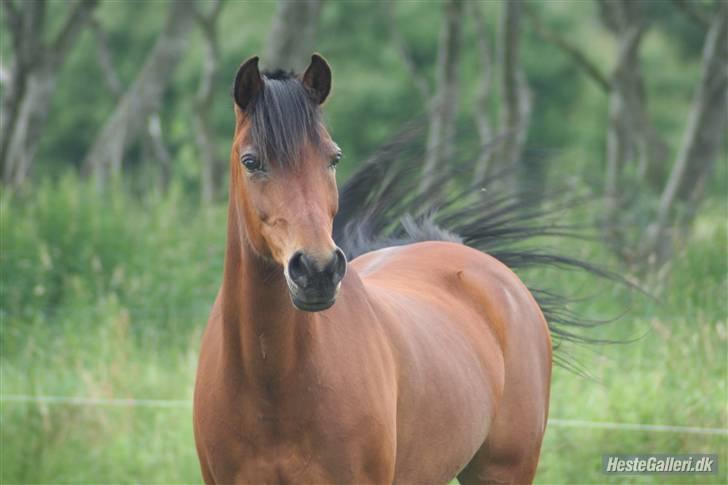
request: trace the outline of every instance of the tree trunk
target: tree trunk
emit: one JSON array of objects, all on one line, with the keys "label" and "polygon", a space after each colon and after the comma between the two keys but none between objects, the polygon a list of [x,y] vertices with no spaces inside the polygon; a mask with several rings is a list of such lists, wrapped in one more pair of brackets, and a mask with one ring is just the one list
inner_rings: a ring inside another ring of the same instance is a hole
[{"label": "tree trunk", "polygon": [[481,65],[480,81],[475,99],[474,116],[480,142],[479,153],[474,172],[474,177],[476,184],[484,181],[488,174],[493,153],[493,134],[490,121],[489,108],[489,96],[492,75],[491,68],[491,54],[487,30],[480,3],[474,1],[467,4],[474,21],[477,40],[477,48]]},{"label": "tree trunk", "polygon": [[500,131],[502,138],[498,163],[524,178],[522,157],[528,130],[531,105],[531,97],[527,82],[519,61],[519,56],[523,6],[523,0],[510,0],[503,2],[499,40],[499,55],[502,67],[500,81],[502,104],[500,115]]},{"label": "tree trunk", "polygon": [[24,109],[25,115],[19,116],[22,106],[25,102],[28,85],[33,74],[34,67],[38,66],[43,48],[40,37],[33,33],[44,31],[46,2],[29,2],[18,5],[10,0],[4,0],[2,4],[4,17],[12,42],[13,50],[8,84],[4,90],[2,100],[2,116],[0,116],[0,156],[3,166],[3,181],[7,184],[13,184],[18,166],[22,163],[17,152],[10,154],[9,150],[11,143],[22,148],[26,143],[24,139],[28,130],[28,115],[31,110]]},{"label": "tree trunk", "polygon": [[624,242],[619,226],[619,217],[621,202],[622,171],[628,163],[635,162],[641,179],[657,190],[663,185],[666,174],[663,169],[670,149],[654,128],[648,114],[645,85],[641,72],[639,49],[646,30],[641,14],[639,2],[631,0],[597,0],[601,21],[614,38],[618,45],[617,62],[610,76],[605,75],[597,65],[593,63],[577,45],[570,43],[556,32],[550,30],[543,26],[533,12],[528,12],[535,30],[545,40],[557,46],[575,62],[608,96],[608,125],[604,191],[604,236],[618,253],[622,253]]},{"label": "tree trunk", "polygon": [[[171,157],[163,139],[161,118],[158,112],[153,112],[146,121],[146,129],[142,135],[141,160],[153,160],[159,163],[157,173],[157,184],[163,193],[166,189],[171,179],[172,165]],[[124,87],[116,69],[106,33],[102,28],[98,21],[91,21],[91,28],[95,37],[96,45],[97,61],[106,85],[117,103],[124,95]]]},{"label": "tree trunk", "polygon": [[22,185],[31,171],[32,163],[48,118],[49,109],[56,86],[57,75],[77,37],[97,4],[97,0],[83,0],[76,2],[63,22],[59,33],[48,43],[44,42],[46,3],[42,1],[28,1],[17,4],[9,0],[4,0],[2,6],[13,46],[13,58],[10,69],[8,85],[4,89],[1,105],[2,111],[0,118],[0,159],[2,163],[3,182],[15,186]]},{"label": "tree trunk", "polygon": [[157,186],[161,192],[166,192],[171,182],[173,171],[172,162],[172,158],[164,141],[161,117],[158,111],[154,111],[146,120],[146,133],[143,134],[143,145],[150,155],[151,159],[155,161],[158,165],[157,176]]},{"label": "tree trunk", "polygon": [[429,114],[429,125],[425,160],[420,187],[420,193],[429,193],[437,186],[438,180],[436,176],[438,164],[451,160],[453,153],[453,141],[455,133],[455,121],[458,103],[458,71],[461,47],[462,23],[464,4],[462,0],[448,0],[445,6],[445,15],[439,43],[437,73],[436,92]]},{"label": "tree trunk", "polygon": [[615,90],[610,94],[608,104],[608,118],[607,149],[604,194],[605,224],[604,228],[606,239],[616,245],[619,239],[617,223],[617,216],[619,212],[620,198],[619,188],[622,170],[631,156],[631,134],[624,115],[626,101],[620,91]]},{"label": "tree trunk", "polygon": [[619,216],[621,204],[621,177],[624,167],[631,161],[637,162],[641,158],[648,156],[644,149],[645,134],[652,129],[646,112],[644,88],[639,57],[639,50],[645,31],[639,5],[629,0],[599,0],[600,16],[602,22],[614,37],[618,44],[617,62],[610,81],[609,100],[609,116],[604,193],[604,234],[607,241],[617,252],[623,245],[623,238],[619,226]]},{"label": "tree trunk", "polygon": [[609,242],[616,248],[621,244],[621,237],[618,225],[618,217],[621,200],[621,175],[625,166],[631,161],[637,159],[638,147],[636,126],[637,122],[634,115],[635,104],[642,101],[638,93],[641,87],[641,78],[639,71],[638,49],[641,41],[643,30],[638,25],[629,30],[623,25],[615,35],[619,43],[619,59],[612,78],[608,104],[609,109],[608,122],[606,168],[604,193],[605,201],[605,234]]},{"label": "tree trunk", "polygon": [[664,184],[665,174],[663,169],[665,161],[669,155],[669,149],[666,143],[655,130],[647,111],[647,99],[639,55],[639,49],[647,27],[640,21],[640,14],[634,2],[627,2],[621,7],[624,13],[630,20],[624,22],[614,34],[619,45],[618,60],[612,80],[612,94],[622,100],[619,116],[624,126],[625,155],[638,162],[638,173],[643,180],[654,189],[658,189]]},{"label": "tree trunk", "polygon": [[395,2],[389,1],[383,2],[384,8],[384,15],[387,20],[391,42],[398,53],[411,78],[411,80],[418,91],[423,101],[427,104],[429,110],[432,99],[429,86],[426,78],[419,73],[418,68],[413,57],[408,49],[405,41],[399,30],[396,15]]},{"label": "tree trunk", "polygon": [[172,78],[172,74],[184,54],[195,9],[187,2],[171,2],[165,26],[135,80],[121,99],[97,136],[84,161],[84,171],[93,175],[99,189],[105,187],[111,177],[120,174],[124,153],[136,141],[147,125],[150,116],[158,111],[162,96]]},{"label": "tree trunk", "polygon": [[[704,186],[725,141],[725,132],[728,125],[728,70],[726,66],[728,59],[728,4],[723,1],[706,37],[703,53],[702,74],[692,105],[681,145],[667,183],[660,200],[656,223],[650,228],[648,240],[659,263],[665,261],[670,254],[672,245],[670,230],[671,225],[680,225],[684,230],[688,229],[703,196]],[[676,204],[682,204],[681,211],[677,211]]]},{"label": "tree trunk", "polygon": [[219,61],[220,53],[217,29],[217,22],[222,6],[221,0],[213,0],[210,12],[206,14],[198,11],[197,19],[201,30],[205,49],[204,61],[198,89],[194,100],[193,111],[193,120],[195,136],[201,163],[201,200],[203,204],[208,205],[212,203],[220,185],[223,171],[215,152],[214,131],[211,125],[211,108],[213,101],[215,81],[219,70]]},{"label": "tree trunk", "polygon": [[309,64],[310,57],[314,50],[321,8],[321,0],[279,0],[276,14],[267,41],[265,55],[262,60],[265,66],[274,69],[278,68],[300,72]]},{"label": "tree trunk", "polygon": [[116,69],[109,44],[107,33],[105,32],[97,19],[91,19],[90,28],[93,34],[96,47],[96,51],[97,63],[107,88],[108,88],[116,101],[122,97],[124,93],[124,86]]},{"label": "tree trunk", "polygon": [[26,87],[16,117],[12,122],[14,127],[8,146],[6,154],[7,158],[6,169],[9,170],[6,181],[13,186],[18,187],[23,184],[29,174],[33,160],[40,142],[40,136],[46,124],[48,113],[48,101],[55,90],[56,73],[54,69],[50,72],[34,71],[26,80]]}]

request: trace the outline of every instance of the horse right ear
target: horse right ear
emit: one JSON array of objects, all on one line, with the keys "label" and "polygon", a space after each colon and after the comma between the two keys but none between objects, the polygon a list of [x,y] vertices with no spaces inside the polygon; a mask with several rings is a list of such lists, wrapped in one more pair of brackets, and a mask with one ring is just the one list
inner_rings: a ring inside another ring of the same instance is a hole
[{"label": "horse right ear", "polygon": [[244,62],[240,67],[236,75],[233,91],[233,95],[235,102],[240,109],[244,111],[248,108],[251,102],[263,91],[264,83],[258,68],[259,57],[255,56]]}]

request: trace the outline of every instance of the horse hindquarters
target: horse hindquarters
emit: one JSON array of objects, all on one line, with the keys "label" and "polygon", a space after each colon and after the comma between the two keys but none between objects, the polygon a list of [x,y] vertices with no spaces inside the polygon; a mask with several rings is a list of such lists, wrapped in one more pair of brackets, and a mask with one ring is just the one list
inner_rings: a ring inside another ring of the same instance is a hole
[{"label": "horse hindquarters", "polygon": [[462,484],[479,483],[532,483],[536,472],[548,414],[552,358],[551,340],[547,324],[539,307],[526,287],[513,275],[517,282],[514,288],[507,288],[503,290],[506,295],[503,328],[505,336],[505,381],[503,394],[486,440],[468,465],[457,477]]},{"label": "horse hindquarters", "polygon": [[387,322],[391,341],[398,350],[399,382],[398,386],[397,481],[423,483],[449,480],[458,472],[464,482],[496,480],[531,482],[536,467],[547,414],[551,359],[550,339],[547,326],[539,307],[527,289],[513,272],[494,258],[461,244],[432,241],[367,253],[353,261],[351,266],[363,275],[371,298],[376,301],[381,320]]}]

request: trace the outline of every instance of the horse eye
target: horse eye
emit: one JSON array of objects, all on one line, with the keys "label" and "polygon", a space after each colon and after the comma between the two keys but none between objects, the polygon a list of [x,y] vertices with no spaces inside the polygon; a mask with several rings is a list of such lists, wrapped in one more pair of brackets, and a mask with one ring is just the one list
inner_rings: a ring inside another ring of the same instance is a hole
[{"label": "horse eye", "polygon": [[341,160],[343,156],[341,153],[337,153],[331,160],[330,163],[330,167],[334,168]]},{"label": "horse eye", "polygon": [[262,162],[252,154],[244,154],[240,160],[243,166],[251,173],[263,171]]}]

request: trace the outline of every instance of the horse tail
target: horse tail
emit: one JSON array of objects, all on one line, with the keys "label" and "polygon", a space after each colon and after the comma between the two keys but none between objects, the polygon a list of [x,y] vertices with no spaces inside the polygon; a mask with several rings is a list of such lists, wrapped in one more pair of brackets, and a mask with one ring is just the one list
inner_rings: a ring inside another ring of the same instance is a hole
[{"label": "horse tail", "polygon": [[[350,260],[363,253],[386,247],[434,240],[459,242],[494,256],[519,274],[537,301],[547,320],[556,351],[565,343],[611,343],[615,341],[588,336],[588,330],[609,323],[615,319],[597,320],[584,318],[571,310],[573,298],[530,283],[522,273],[528,268],[551,267],[585,272],[600,279],[613,281],[630,286],[623,277],[596,264],[552,250],[542,249],[547,238],[567,238],[587,243],[590,238],[583,228],[564,223],[572,209],[584,201],[545,196],[535,197],[523,191],[503,190],[513,178],[512,173],[502,172],[489,176],[484,182],[475,184],[467,181],[474,165],[466,160],[459,163],[448,161],[447,166],[434,175],[441,178],[440,190],[423,193],[418,188],[423,156],[419,128],[406,131],[384,146],[358,168],[340,190],[339,212],[334,220],[333,238]],[[554,353],[554,363],[578,373],[585,372],[565,351]]]}]

